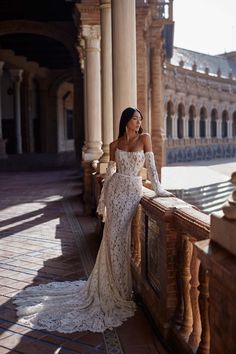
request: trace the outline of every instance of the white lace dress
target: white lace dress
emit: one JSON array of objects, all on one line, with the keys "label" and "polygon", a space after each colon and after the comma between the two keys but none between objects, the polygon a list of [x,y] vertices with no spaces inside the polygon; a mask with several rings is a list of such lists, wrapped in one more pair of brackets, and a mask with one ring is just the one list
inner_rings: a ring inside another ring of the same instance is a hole
[{"label": "white lace dress", "polygon": [[44,329],[66,333],[89,330],[95,332],[102,332],[106,329],[119,326],[128,318],[134,314],[136,304],[131,300],[132,286],[130,267],[130,252],[131,222],[136,208],[142,196],[142,180],[138,175],[146,160],[151,179],[157,192],[169,193],[161,189],[156,172],[152,153],[146,153],[142,151],[128,152],[116,149],[116,164],[110,161],[98,209],[98,213],[103,213],[106,206],[107,213],[102,240],[94,268],[88,280],[57,282],[30,287],[16,295],[14,302],[17,306],[17,313],[19,317],[19,322],[36,329]]}]

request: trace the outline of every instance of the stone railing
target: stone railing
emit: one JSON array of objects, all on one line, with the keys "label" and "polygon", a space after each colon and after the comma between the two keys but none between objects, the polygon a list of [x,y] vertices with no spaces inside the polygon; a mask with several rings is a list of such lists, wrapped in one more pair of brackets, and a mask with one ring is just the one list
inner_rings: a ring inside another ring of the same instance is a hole
[{"label": "stone railing", "polygon": [[209,239],[210,218],[177,198],[164,198],[152,199],[153,191],[145,190],[145,195],[133,221],[132,233],[133,247],[132,267],[136,292],[141,298],[152,317],[157,327],[175,353],[209,353],[210,337],[208,310],[209,297],[207,272],[201,266],[200,261],[196,255],[196,249],[192,245],[196,241]]},{"label": "stone railing", "polygon": [[[175,354],[221,354],[236,353],[236,338],[234,334],[236,325],[236,244],[233,240],[236,236],[236,189],[224,205],[222,215],[218,213],[210,216],[204,214],[192,206],[177,198],[154,198],[154,192],[144,187],[144,195],[138,208],[132,224],[132,261],[131,261],[135,293],[142,301],[150,315],[156,327],[163,337],[165,342]],[[97,178],[97,195],[100,193],[101,180]],[[236,185],[236,172],[232,176],[232,183]]]},{"label": "stone railing", "polygon": [[[223,207],[223,211],[211,215],[211,220],[208,215],[202,213],[190,205],[176,198],[153,198],[154,192],[145,188],[145,193],[133,221],[132,230],[132,268],[135,292],[141,299],[166,343],[175,354],[221,354],[236,353],[236,338],[234,334],[236,326],[236,215],[236,188],[232,193]],[[236,171],[232,176],[232,183],[236,185]]]}]

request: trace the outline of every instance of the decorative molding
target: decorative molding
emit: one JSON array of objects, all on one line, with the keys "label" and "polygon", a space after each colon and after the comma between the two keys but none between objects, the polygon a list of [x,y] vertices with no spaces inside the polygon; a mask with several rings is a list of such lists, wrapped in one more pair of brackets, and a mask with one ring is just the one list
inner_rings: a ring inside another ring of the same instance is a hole
[{"label": "decorative molding", "polygon": [[95,39],[100,40],[101,34],[101,32],[100,25],[83,25],[82,28],[82,37],[87,38],[85,39],[97,40]]}]

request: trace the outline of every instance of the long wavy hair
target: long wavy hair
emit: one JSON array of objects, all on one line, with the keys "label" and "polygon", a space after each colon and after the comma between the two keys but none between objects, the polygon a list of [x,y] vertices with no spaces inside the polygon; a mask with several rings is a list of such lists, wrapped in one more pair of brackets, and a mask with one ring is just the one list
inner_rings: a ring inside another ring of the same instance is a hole
[{"label": "long wavy hair", "polygon": [[[128,107],[122,112],[119,125],[119,133],[118,138],[119,138],[125,134],[127,124],[129,121],[133,116],[136,111],[140,113],[142,120],[143,118],[143,116],[141,112],[136,108],[130,107]],[[138,133],[139,134],[140,134],[144,131],[143,130],[140,125],[140,127]]]}]

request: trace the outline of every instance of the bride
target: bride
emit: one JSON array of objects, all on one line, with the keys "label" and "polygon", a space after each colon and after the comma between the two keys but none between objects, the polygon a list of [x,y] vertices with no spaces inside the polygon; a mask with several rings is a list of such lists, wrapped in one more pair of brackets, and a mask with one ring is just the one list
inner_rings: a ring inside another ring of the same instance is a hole
[{"label": "bride", "polygon": [[17,306],[17,312],[20,322],[35,329],[44,329],[66,333],[89,330],[93,332],[102,332],[109,328],[117,327],[134,314],[135,304],[131,298],[132,290],[132,285],[130,264],[131,224],[133,216],[142,196],[142,179],[139,172],[146,163],[148,175],[156,195],[165,197],[173,195],[161,187],[156,170],[150,135],[142,132],[141,123],[143,118],[141,112],[135,108],[128,107],[122,113],[120,121],[118,139],[110,144],[110,158],[97,210],[105,222],[102,240],[94,268],[87,281],[80,280],[76,281],[55,282],[27,288],[15,296],[14,302]]}]

